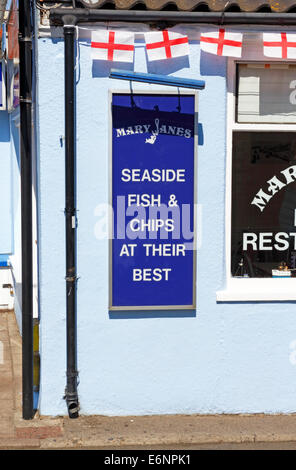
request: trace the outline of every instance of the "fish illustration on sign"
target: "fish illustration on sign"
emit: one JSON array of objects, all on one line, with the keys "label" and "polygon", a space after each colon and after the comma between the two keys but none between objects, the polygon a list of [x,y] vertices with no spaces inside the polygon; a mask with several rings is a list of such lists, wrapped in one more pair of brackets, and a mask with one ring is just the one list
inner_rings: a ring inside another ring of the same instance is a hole
[{"label": "fish illustration on sign", "polygon": [[152,136],[151,134],[150,138],[146,138],[145,143],[154,144],[156,140],[158,135],[159,135],[159,120],[157,117],[155,120],[155,124],[156,130],[154,131],[152,131]]}]

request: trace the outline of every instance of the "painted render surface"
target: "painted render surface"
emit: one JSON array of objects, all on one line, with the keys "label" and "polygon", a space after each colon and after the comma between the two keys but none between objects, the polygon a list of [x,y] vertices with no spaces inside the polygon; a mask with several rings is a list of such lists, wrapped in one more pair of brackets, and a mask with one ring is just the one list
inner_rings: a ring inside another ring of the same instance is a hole
[{"label": "painted render surface", "polygon": [[[205,80],[207,88],[199,93],[199,128],[197,200],[202,210],[202,217],[198,227],[199,248],[197,254],[197,312],[108,312],[108,239],[98,240],[95,235],[101,222],[100,205],[108,202],[109,192],[108,174],[109,162],[108,137],[108,90],[129,90],[129,83],[107,79],[111,65],[90,61],[90,40],[82,37],[79,42],[79,56],[77,72],[77,196],[78,222],[77,259],[79,280],[77,296],[78,306],[77,332],[78,344],[79,396],[82,414],[127,415],[174,413],[295,413],[295,367],[291,361],[292,343],[296,338],[296,308],[293,302],[271,303],[216,303],[216,291],[225,288],[225,206],[226,124],[226,59],[200,53],[198,41],[190,41],[190,57],[169,62],[147,63],[143,38],[136,41],[134,71],[167,74]],[[64,44],[61,38],[40,37],[38,43],[39,120],[40,150],[39,177],[39,234],[41,386],[40,393],[40,413],[48,415],[67,414],[63,397],[66,380],[65,258],[64,183],[64,133]],[[166,88],[133,83],[133,90],[164,90]],[[179,30],[187,33],[187,28],[180,26]]]},{"label": "painted render surface", "polygon": [[[0,237],[0,254],[10,263],[11,267],[8,271],[4,268],[1,279],[0,292],[0,303],[3,308],[14,308],[16,317],[20,330],[21,330],[21,242],[20,220],[21,212],[20,189],[19,141],[19,112],[17,111],[10,113],[6,111],[0,111],[0,218],[1,222]],[[9,296],[9,289],[1,287],[4,284],[13,284],[14,288],[14,296]]]},{"label": "painted render surface", "polygon": [[12,250],[12,200],[11,195],[12,189],[11,190],[12,181],[12,166],[10,145],[10,129],[9,116],[6,111],[0,111],[0,195],[1,193],[0,202],[0,218],[1,222],[0,239],[0,254],[9,254]]},{"label": "painted render surface", "polygon": [[13,251],[10,257],[10,262],[12,267],[14,291],[14,309],[18,326],[21,332],[21,288],[22,284],[21,281],[22,277],[21,268],[21,197],[20,174],[20,153],[19,142],[20,138],[19,133],[19,111],[17,110],[12,113],[10,117],[11,143],[12,172],[13,176],[12,182],[13,188],[12,198],[13,206]]}]

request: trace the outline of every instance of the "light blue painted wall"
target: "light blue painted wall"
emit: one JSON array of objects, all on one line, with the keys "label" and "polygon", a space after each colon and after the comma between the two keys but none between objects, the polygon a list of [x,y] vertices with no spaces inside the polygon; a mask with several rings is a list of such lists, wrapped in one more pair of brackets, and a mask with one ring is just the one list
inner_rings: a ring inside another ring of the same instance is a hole
[{"label": "light blue painted wall", "polygon": [[[172,65],[153,63],[148,71],[156,73],[174,73],[179,76],[206,80],[206,89],[200,93],[199,119],[203,130],[203,141],[198,150],[198,203],[202,205],[202,244],[197,257],[197,312],[192,317],[177,313],[121,313],[108,315],[108,240],[98,241],[93,234],[98,217],[94,216],[97,205],[108,201],[108,89],[128,90],[130,84],[107,79],[108,66],[92,66],[88,42],[82,40],[80,44],[79,77],[77,88],[77,127],[78,267],[78,346],[79,392],[82,414],[133,415],[163,413],[220,413],[295,412],[296,367],[289,360],[291,342],[296,338],[296,306],[292,303],[216,303],[216,291],[224,287],[225,281],[224,237],[225,163],[226,131],[225,125],[226,101],[226,59],[199,53],[198,43],[190,44],[190,64],[181,58]],[[63,40],[40,38],[39,43],[39,68],[40,194],[39,207],[41,351],[41,379],[40,410],[42,414],[67,414],[63,397],[66,380],[65,333],[65,302],[64,171],[64,149],[60,144],[60,135],[64,135]],[[147,65],[143,43],[137,43],[134,70],[147,72]],[[134,89],[144,89],[150,86],[133,84]]]},{"label": "light blue painted wall", "polygon": [[19,329],[21,332],[21,297],[22,299],[21,290],[21,241],[21,192],[20,169],[20,128],[19,130],[20,122],[20,117],[19,108],[10,114],[10,134],[11,136],[10,151],[12,166],[12,206],[13,230],[12,234],[13,242],[13,252],[10,257],[10,261],[12,266],[12,272],[14,288],[14,310]]},{"label": "light blue painted wall", "polygon": [[0,253],[7,253],[12,267],[12,276],[14,291],[14,310],[19,328],[21,331],[21,229],[21,206],[20,183],[20,168],[19,145],[19,111],[17,110],[11,113],[0,111],[0,219],[1,223],[0,228]]},{"label": "light blue painted wall", "polygon": [[12,197],[12,164],[10,146],[10,137],[9,116],[6,111],[0,111],[0,254],[8,254],[12,252]]}]

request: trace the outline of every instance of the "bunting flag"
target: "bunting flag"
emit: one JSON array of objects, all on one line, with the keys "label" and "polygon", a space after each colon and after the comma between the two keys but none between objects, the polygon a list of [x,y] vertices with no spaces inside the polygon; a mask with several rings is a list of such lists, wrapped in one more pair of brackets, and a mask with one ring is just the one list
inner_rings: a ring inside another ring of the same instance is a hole
[{"label": "bunting flag", "polygon": [[288,59],[296,59],[296,34],[290,33],[282,32],[280,33],[263,33],[263,46],[264,56],[268,57]]},{"label": "bunting flag", "polygon": [[227,32],[222,28],[218,29],[220,30],[207,33],[202,33],[200,37],[200,46],[203,51],[220,56],[241,57],[242,51],[242,40],[243,36],[242,33],[236,32]]},{"label": "bunting flag", "polygon": [[100,30],[102,31],[92,31],[91,38],[91,56],[93,60],[105,60],[123,62],[133,62],[134,50],[134,34],[130,32],[116,31]]},{"label": "bunting flag", "polygon": [[167,59],[185,56],[189,54],[189,50],[188,37],[177,33],[165,30],[165,31],[145,33],[145,38],[148,60],[151,61]]},{"label": "bunting flag", "polygon": [[[92,31],[91,36],[91,56],[93,60],[103,60],[132,63],[134,59],[134,42],[135,32],[117,31],[102,30],[100,31]],[[189,42],[187,36],[171,31],[165,30],[161,31],[148,32],[144,34],[146,44],[147,56],[149,61],[163,60],[189,55]],[[226,31],[223,27],[213,31],[200,34],[200,47],[203,51],[220,56],[241,57],[242,53],[243,34],[239,32],[232,32]],[[275,33],[263,33],[263,52],[266,57],[285,59],[296,59],[296,33],[277,32]]]}]

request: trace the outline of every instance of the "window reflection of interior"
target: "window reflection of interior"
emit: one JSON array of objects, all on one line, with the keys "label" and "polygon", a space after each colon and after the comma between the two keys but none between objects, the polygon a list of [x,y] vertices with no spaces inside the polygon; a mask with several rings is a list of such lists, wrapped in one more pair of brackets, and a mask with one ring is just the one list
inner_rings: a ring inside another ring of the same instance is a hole
[{"label": "window reflection of interior", "polygon": [[[296,276],[296,165],[296,134],[291,132],[234,132],[233,137],[232,227],[232,276],[239,277],[273,277],[277,271],[287,271],[283,275]],[[256,198],[260,189],[266,195],[265,199]],[[273,179],[272,184],[267,182]]]},{"label": "window reflection of interior", "polygon": [[296,123],[296,95],[295,91],[296,85],[295,75],[296,69],[296,64],[277,64],[258,63],[256,64],[239,64],[238,69],[238,91],[237,114],[237,122],[242,123]]}]

